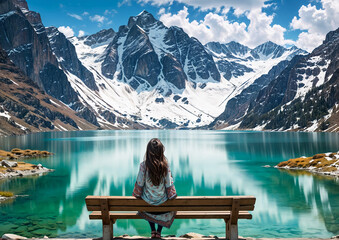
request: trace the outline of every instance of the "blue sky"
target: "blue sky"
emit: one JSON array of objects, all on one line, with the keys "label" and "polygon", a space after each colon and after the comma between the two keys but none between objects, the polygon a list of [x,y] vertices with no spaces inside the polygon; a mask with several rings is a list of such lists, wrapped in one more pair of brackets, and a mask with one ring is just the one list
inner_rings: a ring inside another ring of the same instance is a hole
[{"label": "blue sky", "polygon": [[266,41],[270,40],[279,44],[288,46],[294,44],[309,51],[321,43],[328,31],[333,30],[339,27],[339,19],[333,16],[339,16],[339,0],[282,0],[276,1],[254,0],[155,0],[51,0],[27,0],[30,10],[40,12],[44,26],[56,26],[68,36],[75,35],[92,34],[106,28],[113,28],[116,32],[120,25],[126,25],[129,17],[139,14],[142,10],[146,10],[162,21],[168,26],[175,25],[182,27],[189,35],[197,38],[203,43],[214,41],[226,43],[234,40],[251,47],[254,47]]}]

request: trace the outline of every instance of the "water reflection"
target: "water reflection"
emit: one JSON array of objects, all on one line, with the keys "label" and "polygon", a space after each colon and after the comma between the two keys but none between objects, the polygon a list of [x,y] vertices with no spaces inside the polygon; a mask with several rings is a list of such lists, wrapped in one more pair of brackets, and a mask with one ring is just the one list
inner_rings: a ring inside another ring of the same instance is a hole
[{"label": "water reflection", "polygon": [[[339,198],[338,181],[301,172],[290,172],[261,167],[266,164],[272,165],[295,156],[310,155],[320,152],[338,151],[339,139],[338,134],[308,133],[271,133],[249,132],[195,131],[91,131],[89,132],[44,133],[20,137],[0,138],[0,147],[8,150],[14,147],[47,150],[57,154],[42,163],[56,171],[45,176],[7,180],[0,182],[1,189],[12,190],[18,194],[25,194],[29,196],[16,199],[13,203],[3,203],[0,207],[0,234],[7,232],[20,233],[28,237],[37,236],[84,237],[101,235],[101,222],[88,221],[88,213],[83,199],[88,195],[131,195],[139,164],[143,157],[149,138],[160,137],[166,148],[166,155],[170,163],[179,195],[253,195],[258,197],[252,221],[240,220],[240,235],[256,237],[327,237],[339,234]],[[223,236],[225,227],[222,220],[176,220],[171,229],[163,234],[181,234],[192,231]],[[143,220],[123,220],[116,223],[115,230],[116,235],[127,233],[131,235],[149,233],[148,226]]]}]

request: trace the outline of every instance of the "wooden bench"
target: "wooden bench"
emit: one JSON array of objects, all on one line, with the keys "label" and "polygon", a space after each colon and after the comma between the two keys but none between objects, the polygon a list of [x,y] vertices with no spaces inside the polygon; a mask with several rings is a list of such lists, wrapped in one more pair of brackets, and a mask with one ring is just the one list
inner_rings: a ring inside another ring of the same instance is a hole
[{"label": "wooden bench", "polygon": [[166,201],[166,202],[158,206],[150,205],[143,200],[130,196],[87,196],[86,201],[87,209],[92,212],[89,216],[90,219],[97,220],[102,220],[103,226],[103,240],[111,240],[113,237],[113,225],[117,219],[140,219],[136,211],[158,212],[167,211],[177,211],[176,219],[223,219],[226,224],[226,238],[231,240],[238,239],[238,219],[252,219],[252,215],[248,211],[254,210],[256,198],[252,196],[196,196],[190,197],[186,196],[178,197],[175,199]]}]

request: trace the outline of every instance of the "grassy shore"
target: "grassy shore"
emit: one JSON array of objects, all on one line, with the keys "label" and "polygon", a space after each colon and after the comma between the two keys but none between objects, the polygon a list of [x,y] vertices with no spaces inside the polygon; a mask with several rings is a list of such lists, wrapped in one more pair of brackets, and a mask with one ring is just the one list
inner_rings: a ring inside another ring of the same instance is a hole
[{"label": "grassy shore", "polygon": [[339,152],[335,152],[331,153],[327,153],[317,154],[311,157],[305,157],[305,156],[288,160],[280,163],[276,166],[274,167],[278,168],[291,169],[301,170],[305,170],[316,173],[335,176],[339,176]]},{"label": "grassy shore", "polygon": [[33,150],[28,149],[24,150],[22,150],[18,148],[15,148],[10,151],[0,150],[0,161],[3,160],[15,160],[26,159],[42,157],[46,157],[51,155],[53,154],[47,151]]},{"label": "grassy shore", "polygon": [[0,178],[23,176],[39,174],[50,171],[52,170],[45,168],[40,165],[42,164],[35,165],[30,163],[19,161],[17,160],[24,160],[48,157],[54,154],[47,151],[33,150],[28,149],[22,150],[18,148],[15,148],[10,151],[0,150],[0,163],[2,160],[9,161],[10,164],[14,164],[14,166],[7,166],[3,164],[0,164]]},{"label": "grassy shore", "polygon": [[4,191],[0,191],[0,198],[1,196],[4,197],[12,197],[15,195],[11,192]]}]

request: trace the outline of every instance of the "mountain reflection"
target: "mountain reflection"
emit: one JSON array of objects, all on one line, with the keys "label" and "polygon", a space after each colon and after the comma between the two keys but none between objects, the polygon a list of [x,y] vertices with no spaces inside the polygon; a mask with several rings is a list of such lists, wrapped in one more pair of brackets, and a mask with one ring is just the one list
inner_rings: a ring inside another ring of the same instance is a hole
[{"label": "mountain reflection", "polygon": [[[57,154],[47,160],[35,160],[57,171],[41,177],[22,178],[7,180],[0,182],[2,190],[12,190],[17,194],[27,194],[28,197],[17,198],[14,202],[0,204],[0,220],[4,223],[0,228],[0,233],[10,232],[24,235],[28,237],[36,236],[87,237],[101,236],[101,222],[88,220],[89,213],[86,208],[84,200],[87,195],[131,195],[140,163],[143,158],[147,143],[153,137],[159,137],[166,148],[165,153],[170,164],[178,194],[182,196],[199,195],[255,195],[257,200],[252,220],[240,220],[239,235],[257,237],[327,237],[339,234],[339,198],[338,182],[334,179],[302,172],[288,171],[261,167],[266,164],[273,165],[287,159],[304,155],[310,156],[319,152],[338,151],[339,136],[333,134],[315,133],[283,133],[200,131],[92,131],[88,132],[47,133],[0,139],[0,147],[8,149],[16,147],[48,150]],[[165,230],[164,234],[182,234],[188,232],[198,232],[204,234],[224,235],[225,226],[222,220],[176,220],[170,230]],[[119,220],[114,226],[115,235],[127,234],[134,235],[144,235],[149,233],[147,222],[139,220]]]}]

